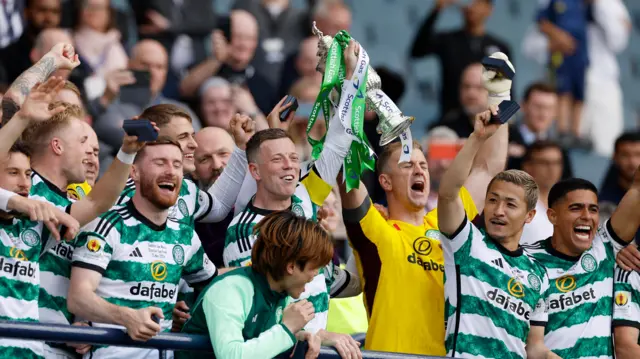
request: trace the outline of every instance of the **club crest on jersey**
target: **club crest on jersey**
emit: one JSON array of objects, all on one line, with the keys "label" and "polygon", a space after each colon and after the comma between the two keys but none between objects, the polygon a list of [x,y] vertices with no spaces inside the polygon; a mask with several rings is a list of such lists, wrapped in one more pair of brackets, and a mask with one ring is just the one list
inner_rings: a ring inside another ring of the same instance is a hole
[{"label": "club crest on jersey", "polygon": [[30,247],[32,247],[37,246],[40,242],[40,236],[36,231],[31,229],[27,229],[21,233],[21,239],[23,243]]},{"label": "club crest on jersey", "polygon": [[581,261],[581,265],[583,269],[587,272],[592,272],[596,270],[597,268],[597,263],[595,259],[591,254],[587,253],[582,257]]},{"label": "club crest on jersey", "polygon": [[175,245],[172,250],[172,254],[175,262],[179,265],[183,265],[185,257],[184,250],[181,245]]},{"label": "club crest on jersey", "polygon": [[527,278],[530,286],[536,291],[539,291],[541,286],[540,280],[537,276],[533,274],[529,274]]},{"label": "club crest on jersey", "polygon": [[304,217],[304,212],[302,208],[299,204],[295,203],[293,203],[291,211],[297,216]]},{"label": "club crest on jersey", "polygon": [[157,281],[161,281],[165,280],[168,274],[167,268],[166,264],[162,261],[153,261],[150,267],[152,278]]},{"label": "club crest on jersey", "polygon": [[619,291],[615,293],[615,297],[614,301],[616,305],[616,306],[621,307],[627,306],[630,300],[629,300],[631,295],[630,292],[624,291]]},{"label": "club crest on jersey", "polygon": [[189,215],[188,208],[185,201],[181,198],[179,198],[178,201],[178,208],[183,217],[188,217]]},{"label": "club crest on jersey", "polygon": [[86,246],[89,251],[93,253],[95,253],[101,250],[102,247],[100,239],[89,237],[89,239]]}]

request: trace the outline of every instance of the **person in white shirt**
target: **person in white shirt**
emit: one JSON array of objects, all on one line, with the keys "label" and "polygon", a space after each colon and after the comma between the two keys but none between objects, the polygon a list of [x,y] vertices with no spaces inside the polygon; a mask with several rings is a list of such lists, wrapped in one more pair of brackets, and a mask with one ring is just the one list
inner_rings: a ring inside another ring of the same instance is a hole
[{"label": "person in white shirt", "polygon": [[523,161],[523,170],[532,176],[537,184],[539,191],[535,217],[530,223],[525,224],[520,244],[531,244],[549,237],[553,234],[553,226],[547,217],[548,201],[548,197],[551,187],[561,179],[563,171],[564,162],[561,148],[557,143],[549,141],[536,141],[528,148]]},{"label": "person in white shirt", "polygon": [[611,156],[614,150],[613,145],[617,137],[623,132],[624,126],[623,101],[619,78],[620,69],[616,56],[627,48],[632,28],[629,14],[622,0],[594,0],[592,6],[593,21],[588,24],[588,35],[590,66],[587,73],[585,103],[583,111],[583,131],[593,140],[595,152],[604,156]]}]

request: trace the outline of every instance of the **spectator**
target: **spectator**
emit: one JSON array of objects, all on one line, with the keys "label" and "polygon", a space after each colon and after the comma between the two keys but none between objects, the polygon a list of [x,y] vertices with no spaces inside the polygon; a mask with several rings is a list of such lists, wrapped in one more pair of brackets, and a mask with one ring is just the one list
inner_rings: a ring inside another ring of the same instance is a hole
[{"label": "spectator", "polygon": [[[206,191],[212,186],[222,173],[230,158],[234,148],[235,144],[230,134],[226,131],[220,128],[214,127],[206,127],[196,133],[195,139],[198,146],[195,151],[194,155],[195,159],[195,170],[191,177],[197,184],[200,189]],[[224,264],[222,256],[224,248],[224,236],[230,223],[235,213],[231,210],[225,219],[216,223],[196,223],[195,226],[196,233],[202,238],[206,239],[203,243],[204,250],[217,267],[222,268]]]},{"label": "spectator", "polygon": [[300,43],[308,32],[308,26],[306,14],[303,10],[291,7],[290,0],[236,0],[233,6],[233,10],[244,10],[252,14],[256,19],[258,26],[258,46],[253,63],[257,72],[263,74],[274,88],[278,88],[283,65],[286,59],[290,54],[295,53]]},{"label": "spectator", "polygon": [[[150,71],[150,100],[147,106],[158,104],[171,104],[182,107],[189,115],[192,120],[192,125],[196,131],[200,129],[200,121],[186,105],[164,97],[161,93],[166,78],[168,62],[167,53],[159,43],[152,40],[144,40],[139,42],[133,50],[128,69],[142,71]],[[129,99],[119,97],[107,108],[105,113],[95,119],[93,125],[100,141],[103,155],[101,159],[104,169],[110,162],[114,155],[114,150],[120,146],[123,131],[122,126],[124,120],[139,115],[144,109],[141,105],[125,102]]]},{"label": "spectator", "polygon": [[[293,85],[289,92],[292,96],[296,97],[299,103],[299,107],[292,122],[289,127],[288,132],[295,144],[297,153],[301,155],[301,162],[309,161],[311,157],[312,148],[308,141],[307,131],[307,127],[310,114],[320,89],[320,84],[309,78],[301,78]],[[317,117],[317,121],[308,134],[315,139],[320,139],[326,132],[326,124],[323,115]]]},{"label": "spectator", "polygon": [[[180,278],[184,278],[197,292],[203,289],[217,274],[217,269],[206,257],[199,238],[190,227],[178,225],[175,220],[169,218],[169,210],[178,200],[182,178],[182,152],[179,143],[162,138],[145,146],[138,155],[132,170],[132,176],[137,186],[143,187],[125,204],[106,212],[83,228],[76,240],[67,302],[70,312],[91,322],[93,327],[110,327],[114,324],[126,329],[129,336],[134,340],[145,341],[163,331],[171,329],[171,320]],[[139,358],[155,356],[155,349],[128,348],[110,346],[98,346],[91,349],[91,356],[102,357]]]},{"label": "spectator", "polygon": [[[341,30],[345,30],[350,31],[352,19],[351,12],[346,4],[341,0],[320,0],[313,8],[312,20],[316,22],[318,29],[326,35],[334,36]],[[286,95],[293,83],[301,76],[310,76],[311,63],[313,63],[314,72],[318,61],[317,54],[317,39],[315,49],[311,47],[311,41],[308,39],[302,42],[297,52],[288,56],[283,65],[282,76],[279,82],[279,97]],[[311,35],[311,25],[309,23],[308,34]],[[313,35],[316,40],[318,36]]]},{"label": "spectator", "polygon": [[593,142],[595,152],[605,156],[611,156],[613,152],[613,144],[616,137],[622,133],[624,124],[622,94],[619,75],[620,68],[616,56],[623,52],[627,46],[632,28],[630,16],[622,0],[594,0],[592,4],[591,14],[593,18],[588,25],[587,31],[589,48],[589,67],[587,73],[586,95],[583,114],[583,127],[589,128],[588,136]]},{"label": "spectator", "polygon": [[81,61],[87,67],[90,74],[91,85],[85,87],[89,91],[88,98],[93,99],[104,93],[104,78],[110,71],[126,69],[128,61],[128,57],[120,41],[122,36],[116,27],[116,11],[110,7],[110,0],[79,0],[78,5],[77,20],[78,24],[74,33],[74,42]]},{"label": "spectator", "polygon": [[459,138],[468,138],[474,130],[473,123],[475,115],[487,108],[488,94],[487,90],[483,86],[482,74],[483,68],[480,63],[473,63],[465,68],[461,78],[461,82],[459,90],[460,107],[450,111],[437,123],[431,126],[445,126],[450,128],[455,131]]},{"label": "spectator", "polygon": [[[61,4],[59,0],[28,0],[24,2],[24,14],[26,22],[26,27],[17,41],[6,47],[0,50],[0,67],[4,67],[6,72],[8,82],[13,82],[19,75],[30,67],[34,62],[30,56],[31,51],[35,46],[36,38],[41,31],[45,29],[58,27],[60,23]],[[21,1],[11,1],[14,5],[14,12],[20,8],[15,8]],[[50,47],[43,52],[45,53],[52,47]],[[3,12],[7,8],[3,5]]]},{"label": "spectator", "polygon": [[470,64],[481,61],[485,57],[499,51],[504,53],[511,59],[509,47],[502,41],[486,32],[486,22],[493,9],[493,0],[469,0],[467,5],[462,8],[464,17],[464,29],[443,33],[436,33],[434,29],[438,16],[443,9],[452,4],[456,0],[437,0],[436,5],[418,31],[412,46],[411,57],[416,58],[434,54],[438,56],[442,68],[440,100],[441,105],[440,112],[442,117],[452,110],[459,109],[461,105],[458,91],[463,71]]},{"label": "spectator", "polygon": [[[322,331],[316,334],[301,329],[314,317],[314,305],[305,299],[289,305],[292,299],[299,300],[306,286],[318,272],[330,262],[333,254],[333,247],[328,235],[321,226],[290,211],[280,211],[268,215],[255,228],[256,237],[255,248],[252,252],[250,266],[235,270],[217,280],[206,290],[196,306],[191,320],[186,323],[183,332],[209,335],[216,357],[233,359],[261,357],[275,357],[293,347],[297,340],[308,342],[312,357],[319,355],[319,344],[341,348],[343,358],[354,358],[359,356],[359,344],[349,336]],[[176,359],[193,358],[193,354],[177,353]]]},{"label": "spectator", "polygon": [[[614,154],[612,162],[601,185],[599,193],[599,203],[601,207],[601,214],[604,218],[608,218],[612,213],[630,187],[633,179],[634,174],[640,165],[640,133],[636,132],[627,132],[619,136],[614,145]],[[636,243],[640,242],[640,230],[636,235]]]},{"label": "spectator", "polygon": [[279,92],[281,97],[290,93],[292,85],[300,78],[310,78],[315,80],[316,82],[321,83],[323,74],[315,70],[319,60],[317,56],[318,46],[318,38],[314,36],[306,39],[301,42],[295,60],[291,63],[292,68],[283,67],[283,76],[280,83]]},{"label": "spectator", "polygon": [[586,70],[589,62],[587,46],[587,2],[583,0],[548,0],[542,5],[537,16],[540,31],[548,37],[551,50],[549,61],[560,97],[559,101],[558,122],[557,126],[560,143],[565,147],[573,147],[590,148],[591,144],[588,140],[580,137],[580,129],[585,89],[585,82]]},{"label": "spectator", "polygon": [[218,127],[225,130],[229,128],[229,123],[233,115],[236,111],[233,101],[231,87],[228,81],[220,77],[212,77],[204,82],[200,90],[202,122],[204,126],[211,126]]},{"label": "spectator", "polygon": [[428,166],[430,188],[426,208],[428,212],[437,208],[437,196],[440,183],[443,175],[451,164],[461,146],[461,141],[455,132],[449,128],[442,126],[431,129],[427,135],[425,146]]},{"label": "spectator", "polygon": [[[534,83],[525,90],[521,111],[522,115],[522,120],[518,122],[510,124],[509,131],[509,153],[508,168],[513,169],[522,169],[522,158],[526,152],[528,146],[539,140],[551,140],[554,136],[552,127],[557,113],[558,97],[553,87],[544,83]],[[564,148],[562,152],[564,165],[562,178],[569,178],[573,176],[571,161],[568,153]]]},{"label": "spectator", "polygon": [[527,151],[523,159],[523,170],[533,177],[538,186],[538,200],[535,208],[536,212],[534,217],[530,223],[526,223],[520,241],[521,244],[531,244],[550,237],[553,233],[553,226],[547,216],[548,202],[549,192],[554,184],[561,180],[564,166],[563,155],[563,149],[556,142],[542,141],[536,141],[527,148]]},{"label": "spectator", "polygon": [[[575,358],[587,355],[594,357],[615,357],[612,326],[614,279],[617,254],[632,240],[640,225],[640,213],[637,209],[637,205],[640,201],[640,177],[637,177],[610,219],[600,225],[599,221],[597,188],[587,180],[573,178],[556,183],[549,192],[549,219],[554,223],[553,236],[540,240],[528,251],[536,261],[546,267],[549,279],[556,284],[549,289],[546,300],[549,306],[548,321],[549,325],[539,330],[544,330],[546,346],[561,358]],[[557,305],[569,297],[564,288],[571,288],[572,305]]]},{"label": "spectator", "polygon": [[5,1],[0,9],[0,14],[5,21],[0,23],[0,49],[6,48],[20,38],[24,31],[25,22],[23,18],[24,8],[24,1],[11,1],[9,2]]},{"label": "spectator", "polygon": [[180,84],[180,92],[182,96],[190,98],[195,96],[205,79],[215,75],[224,78],[230,82],[246,88],[254,98],[259,110],[263,113],[269,113],[275,102],[274,89],[264,75],[259,72],[251,63],[254,58],[258,40],[258,26],[254,17],[248,12],[241,10],[233,10],[230,16],[230,39],[226,39],[226,34],[219,30],[215,30],[212,34],[213,56],[193,68],[182,80]]}]

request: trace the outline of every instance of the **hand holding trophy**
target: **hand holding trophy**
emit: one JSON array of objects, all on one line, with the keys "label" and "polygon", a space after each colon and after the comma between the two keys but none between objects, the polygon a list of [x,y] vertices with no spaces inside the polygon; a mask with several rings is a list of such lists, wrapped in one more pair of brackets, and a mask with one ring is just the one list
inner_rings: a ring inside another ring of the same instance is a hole
[{"label": "hand holding trophy", "polygon": [[[337,116],[348,133],[355,137],[344,165],[347,190],[358,187],[360,176],[365,169],[375,170],[374,153],[363,131],[364,115],[367,107],[376,112],[379,118],[377,132],[381,134],[380,146],[386,145],[400,136],[405,150],[400,160],[407,160],[412,150],[409,128],[415,118],[404,116],[397,106],[381,89],[381,81],[379,75],[369,65],[369,56],[361,46],[351,46],[355,51],[354,56],[349,52],[341,53],[350,43],[351,37],[345,30],[341,31],[334,37],[323,34],[313,23],[313,33],[319,37],[318,49],[319,63],[315,69],[323,74],[322,87],[313,108],[307,129],[307,134],[315,122],[321,108],[327,123],[333,111],[337,111]],[[324,139],[316,140],[309,137],[308,139],[313,148],[312,156],[314,160],[320,155]],[[357,56],[357,63],[353,74],[347,74],[345,62],[350,61]],[[352,86],[343,86],[347,80]],[[338,105],[336,99],[342,99]]]},{"label": "hand holding trophy", "polygon": [[498,106],[498,114],[492,118],[492,121],[496,121],[504,124],[518,111],[520,107],[517,102],[511,100],[510,93],[512,85],[512,81],[515,75],[515,70],[505,53],[497,52],[482,59],[483,71],[483,84],[489,93],[489,97],[488,104]]}]

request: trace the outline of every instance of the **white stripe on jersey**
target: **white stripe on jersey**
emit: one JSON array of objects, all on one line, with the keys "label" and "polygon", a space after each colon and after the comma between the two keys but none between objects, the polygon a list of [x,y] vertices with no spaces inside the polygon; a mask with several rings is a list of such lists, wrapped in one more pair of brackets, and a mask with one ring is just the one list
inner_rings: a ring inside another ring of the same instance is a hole
[{"label": "white stripe on jersey", "polygon": [[28,340],[20,340],[8,338],[0,338],[0,352],[2,347],[12,347],[29,349],[39,355],[44,356],[44,346],[42,341]]},{"label": "white stripe on jersey", "polygon": [[[523,358],[526,357],[526,352],[522,349],[526,348],[520,339],[507,333],[505,329],[495,326],[491,319],[484,316],[475,314],[461,313],[460,318],[460,332],[470,335],[493,339],[499,338],[511,352],[521,355]],[[488,335],[494,330],[498,335]],[[468,354],[464,354],[464,358],[469,358]],[[470,326],[466,325],[470,323],[474,324]],[[461,357],[459,353],[455,357]],[[504,339],[508,337],[508,341]]]},{"label": "white stripe on jersey", "polygon": [[563,327],[554,331],[551,336],[545,336],[545,343],[548,347],[552,347],[556,350],[571,348],[575,343],[584,333],[585,329],[589,326],[598,331],[588,333],[590,337],[609,337],[611,330],[611,316],[595,316],[590,318],[590,322],[585,322],[568,327]]},{"label": "white stripe on jersey", "polygon": [[16,318],[24,318],[33,319],[37,321],[39,319],[38,304],[38,300],[31,301],[27,301],[23,299],[19,299],[11,297],[2,297],[2,310],[4,315],[9,317]]},{"label": "white stripe on jersey", "polygon": [[46,290],[50,295],[58,297],[67,297],[70,281],[70,279],[66,277],[54,274],[53,272],[47,271],[41,271],[40,276],[41,286],[45,287],[45,283],[56,283],[56,285],[52,285],[46,286]]}]

